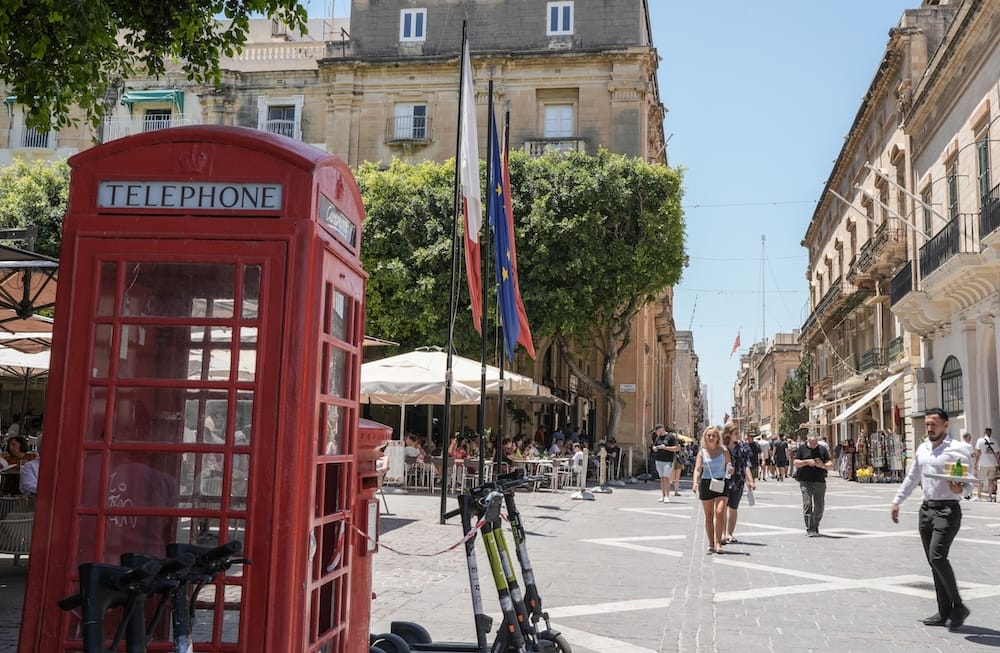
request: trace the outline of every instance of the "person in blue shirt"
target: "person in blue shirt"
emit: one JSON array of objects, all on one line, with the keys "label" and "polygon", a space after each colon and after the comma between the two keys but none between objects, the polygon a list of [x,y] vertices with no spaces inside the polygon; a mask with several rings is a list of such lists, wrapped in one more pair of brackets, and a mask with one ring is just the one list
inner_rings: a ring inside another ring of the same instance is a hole
[{"label": "person in blue shirt", "polygon": [[927,560],[932,570],[938,608],[937,613],[921,620],[926,626],[948,626],[952,630],[962,627],[970,613],[960,596],[954,572],[948,558],[951,545],[960,530],[962,516],[961,501],[965,487],[964,483],[928,476],[945,474],[946,464],[955,464],[958,460],[967,470],[971,460],[968,447],[959,440],[952,440],[948,433],[948,414],[938,407],[925,412],[924,421],[928,436],[916,449],[913,466],[909,470],[891,503],[890,515],[893,522],[898,523],[900,505],[918,485],[922,486],[924,499],[919,511],[918,528]]}]

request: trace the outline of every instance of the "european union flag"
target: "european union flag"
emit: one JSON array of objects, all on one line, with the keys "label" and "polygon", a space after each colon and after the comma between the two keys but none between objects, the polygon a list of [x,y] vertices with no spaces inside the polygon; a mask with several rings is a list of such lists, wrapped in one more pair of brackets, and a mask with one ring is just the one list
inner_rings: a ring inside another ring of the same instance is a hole
[{"label": "european union flag", "polygon": [[489,190],[487,201],[487,212],[489,224],[493,227],[494,237],[499,310],[501,324],[503,328],[504,344],[508,360],[513,360],[514,351],[520,335],[520,321],[517,308],[519,291],[517,287],[516,264],[512,256],[514,234],[512,222],[507,215],[500,150],[495,122],[490,125],[492,150],[490,165],[492,186]]}]

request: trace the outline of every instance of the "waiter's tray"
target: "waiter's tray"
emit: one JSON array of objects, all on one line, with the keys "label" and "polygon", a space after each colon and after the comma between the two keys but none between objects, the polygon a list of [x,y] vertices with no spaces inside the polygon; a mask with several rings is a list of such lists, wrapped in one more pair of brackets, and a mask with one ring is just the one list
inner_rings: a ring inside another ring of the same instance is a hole
[{"label": "waiter's tray", "polygon": [[965,483],[984,484],[984,481],[975,477],[966,476],[958,477],[942,473],[925,473],[924,476],[935,479],[955,482],[960,483]]}]

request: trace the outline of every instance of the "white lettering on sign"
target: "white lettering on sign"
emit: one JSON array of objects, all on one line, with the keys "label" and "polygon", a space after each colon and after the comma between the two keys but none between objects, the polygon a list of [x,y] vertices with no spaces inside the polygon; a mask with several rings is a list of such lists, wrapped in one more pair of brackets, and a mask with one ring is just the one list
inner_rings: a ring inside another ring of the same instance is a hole
[{"label": "white lettering on sign", "polygon": [[279,184],[203,183],[189,182],[126,181],[105,181],[99,183],[97,208],[134,209],[208,210],[243,211],[276,211],[281,209],[283,187]]}]

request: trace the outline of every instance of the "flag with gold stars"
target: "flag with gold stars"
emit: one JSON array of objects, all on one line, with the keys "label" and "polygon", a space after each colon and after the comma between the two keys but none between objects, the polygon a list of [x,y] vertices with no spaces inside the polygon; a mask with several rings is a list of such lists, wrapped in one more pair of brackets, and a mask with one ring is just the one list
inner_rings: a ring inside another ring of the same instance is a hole
[{"label": "flag with gold stars", "polygon": [[495,123],[489,126],[491,134],[491,186],[487,199],[487,214],[489,223],[493,229],[494,237],[500,320],[503,330],[505,350],[508,360],[512,360],[517,343],[526,341],[529,353],[534,357],[534,350],[518,287],[513,222],[508,199],[509,187],[506,183],[505,166],[502,165],[498,134]]}]

